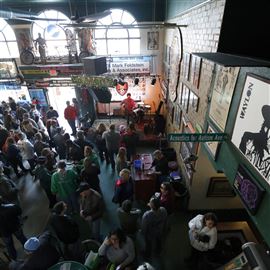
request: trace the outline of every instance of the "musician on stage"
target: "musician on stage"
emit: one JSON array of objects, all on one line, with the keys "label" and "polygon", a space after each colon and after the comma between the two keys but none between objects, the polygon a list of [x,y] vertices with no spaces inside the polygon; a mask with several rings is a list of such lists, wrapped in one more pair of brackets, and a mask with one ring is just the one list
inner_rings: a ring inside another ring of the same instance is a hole
[{"label": "musician on stage", "polygon": [[129,92],[127,95],[127,98],[122,101],[121,104],[121,105],[125,112],[125,116],[127,116],[127,124],[129,124],[129,120],[131,115],[132,115],[133,110],[136,106],[136,105],[135,101],[131,98],[131,94]]}]

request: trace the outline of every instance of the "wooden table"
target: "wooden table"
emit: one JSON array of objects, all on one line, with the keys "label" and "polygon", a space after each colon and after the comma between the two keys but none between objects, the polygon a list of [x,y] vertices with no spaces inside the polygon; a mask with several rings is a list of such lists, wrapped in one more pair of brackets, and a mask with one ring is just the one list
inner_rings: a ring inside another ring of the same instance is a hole
[{"label": "wooden table", "polygon": [[132,177],[134,181],[134,191],[135,199],[139,201],[140,200],[146,203],[148,202],[150,198],[154,195],[156,187],[156,175],[152,173],[155,171],[151,169],[152,163],[152,158],[151,154],[142,154],[140,155],[139,155],[138,159],[140,159],[144,165],[144,170],[136,170],[133,166],[131,170],[132,174]]}]

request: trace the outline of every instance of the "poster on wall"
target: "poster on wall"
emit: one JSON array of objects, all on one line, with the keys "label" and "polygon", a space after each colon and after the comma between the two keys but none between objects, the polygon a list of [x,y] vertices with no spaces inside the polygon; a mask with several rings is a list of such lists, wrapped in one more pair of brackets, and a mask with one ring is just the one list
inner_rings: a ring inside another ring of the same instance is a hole
[{"label": "poster on wall", "polygon": [[199,56],[193,55],[191,55],[191,59],[189,79],[192,84],[198,89],[199,87],[200,76],[201,70],[201,66],[202,60]]},{"label": "poster on wall", "polygon": [[237,79],[240,68],[238,67],[225,67],[217,65],[216,68],[216,75],[214,83],[209,113],[209,116],[214,123],[216,124],[220,131],[224,131],[226,124],[229,110]]},{"label": "poster on wall", "polygon": [[263,177],[270,185],[270,153],[269,149],[270,127],[270,80],[265,79],[251,74],[247,74],[237,115],[232,137],[232,142],[241,152],[245,157]]},{"label": "poster on wall", "polygon": [[172,102],[174,102],[177,98],[177,92],[180,74],[180,67],[181,63],[180,61],[182,57],[181,44],[181,35],[179,29],[175,29],[174,33],[171,47],[170,52],[170,63],[169,84],[169,97]]},{"label": "poster on wall", "polygon": [[239,166],[236,174],[234,182],[234,186],[236,190],[244,204],[252,215],[255,215],[263,198],[265,191],[264,189],[258,182],[253,180],[253,178],[244,167],[240,166]]},{"label": "poster on wall", "polygon": [[147,49],[150,50],[158,50],[159,48],[159,32],[157,31],[151,31],[153,32],[148,32],[147,35]]}]

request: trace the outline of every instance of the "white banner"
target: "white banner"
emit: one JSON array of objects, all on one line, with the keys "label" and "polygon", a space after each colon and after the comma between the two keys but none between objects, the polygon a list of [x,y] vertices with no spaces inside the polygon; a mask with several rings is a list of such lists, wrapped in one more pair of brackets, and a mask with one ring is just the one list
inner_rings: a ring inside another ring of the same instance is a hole
[{"label": "white banner", "polygon": [[118,73],[116,74],[123,73],[133,74],[140,73],[144,73],[142,74],[150,73],[150,67],[149,62],[139,62],[135,61],[137,62],[113,62],[109,63],[109,71],[107,72],[114,73]]}]

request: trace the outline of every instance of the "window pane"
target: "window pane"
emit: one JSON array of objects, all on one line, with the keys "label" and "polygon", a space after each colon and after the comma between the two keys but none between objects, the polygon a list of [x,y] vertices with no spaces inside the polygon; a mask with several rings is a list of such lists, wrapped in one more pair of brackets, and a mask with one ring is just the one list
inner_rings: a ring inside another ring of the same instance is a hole
[{"label": "window pane", "polygon": [[96,49],[97,55],[107,55],[106,42],[106,40],[96,40]]},{"label": "window pane", "polygon": [[10,57],[17,57],[15,58],[19,57],[19,52],[16,40],[15,42],[8,42],[8,46],[10,51],[10,55],[11,53]]},{"label": "window pane", "polygon": [[41,33],[42,37],[44,37],[46,41],[47,45],[46,51],[47,55],[52,56],[67,55],[68,53],[67,48],[65,47],[67,44],[65,32],[63,28],[59,25],[58,24],[57,20],[60,19],[66,19],[65,23],[70,21],[68,17],[64,14],[58,11],[54,10],[47,10],[37,15],[41,18],[52,18],[56,20],[57,21],[37,21],[32,24],[32,37],[34,40],[38,38],[38,33]]},{"label": "window pane", "polygon": [[108,54],[116,55],[121,54],[128,54],[128,39],[124,40],[120,40],[122,41],[116,40],[108,40]]},{"label": "window pane", "polygon": [[130,42],[130,54],[140,54],[140,39],[131,39]]},{"label": "window pane", "polygon": [[138,29],[128,29],[129,32],[129,36],[132,37],[138,37],[139,39],[140,35],[140,30]]},{"label": "window pane", "polygon": [[100,30],[95,30],[95,38],[105,38],[106,36],[105,37],[106,33],[106,30],[104,29]]},{"label": "window pane", "polygon": [[128,38],[128,31],[124,29],[109,29],[107,32],[107,38]]},{"label": "window pane", "polygon": [[111,15],[109,15],[105,17],[100,20],[99,21],[100,24],[105,25],[110,25],[112,22]]},{"label": "window pane", "polygon": [[124,12],[123,15],[121,23],[124,24],[132,24],[135,20],[133,16],[129,13],[128,12]]},{"label": "window pane", "polygon": [[4,19],[0,18],[0,30],[1,32],[7,23]]},{"label": "window pane", "polygon": [[113,9],[110,11],[112,11],[111,15],[113,23],[114,22],[121,22],[123,13],[123,10],[117,9]]},{"label": "window pane", "polygon": [[[0,32],[0,41],[5,41],[5,40],[4,36],[2,32]],[[2,43],[1,42],[1,44],[2,44]]]},{"label": "window pane", "polygon": [[9,58],[10,56],[7,45],[5,42],[0,42],[1,49],[0,52],[0,58]]},{"label": "window pane", "polygon": [[7,24],[5,28],[3,29],[3,33],[5,36],[6,40],[9,40],[16,41],[15,33],[14,32],[12,28]]},{"label": "window pane", "polygon": [[66,46],[66,40],[62,41],[56,40],[58,41],[48,41],[47,44],[47,49],[46,51],[47,55],[56,56],[65,55],[69,54],[68,53]]}]

